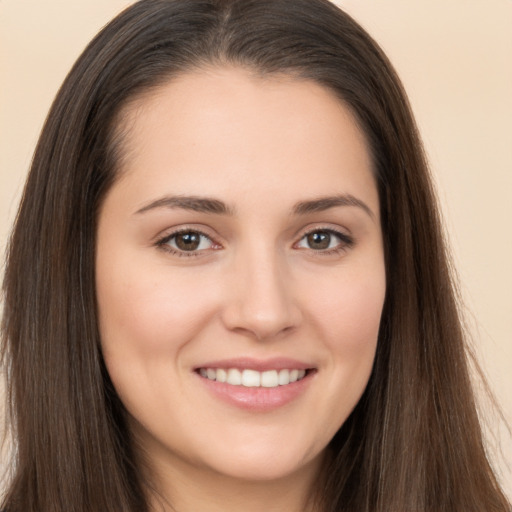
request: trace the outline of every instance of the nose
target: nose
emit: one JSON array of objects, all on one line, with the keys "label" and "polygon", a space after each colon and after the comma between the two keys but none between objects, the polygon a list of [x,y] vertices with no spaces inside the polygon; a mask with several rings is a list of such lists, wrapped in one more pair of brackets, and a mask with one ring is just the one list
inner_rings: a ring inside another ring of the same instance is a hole
[{"label": "nose", "polygon": [[302,315],[296,295],[293,291],[293,281],[286,267],[286,263],[270,250],[265,252],[260,250],[256,254],[241,256],[234,265],[233,271],[227,280],[227,288],[226,299],[222,314],[224,325],[230,330],[248,335],[258,340],[264,340],[274,338],[282,333],[290,331],[298,327],[302,319]]}]

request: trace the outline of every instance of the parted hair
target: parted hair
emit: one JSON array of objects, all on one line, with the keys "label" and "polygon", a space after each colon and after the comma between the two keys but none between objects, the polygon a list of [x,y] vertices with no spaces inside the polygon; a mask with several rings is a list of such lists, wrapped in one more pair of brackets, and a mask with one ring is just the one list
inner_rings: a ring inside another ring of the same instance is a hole
[{"label": "parted hair", "polygon": [[102,358],[95,286],[95,249],[98,212],[117,175],[123,154],[122,113],[130,101],[187,71],[214,65],[234,65],[265,76],[284,73],[301,80],[312,80],[333,91],[354,114],[367,139],[379,193],[386,268],[387,289],[374,367],[363,397],[327,447],[330,454],[316,488],[319,511],[326,512],[506,512],[511,508],[498,484],[487,457],[470,378],[470,360],[431,180],[414,119],[399,79],[378,45],[351,17],[326,0],[140,0],[120,14],[93,39],[67,76],[52,106],[39,139],[8,248],[3,290],[2,354],[8,381],[8,410],[14,443],[11,471],[0,509],[10,512],[147,512],[151,483],[145,480],[126,420],[126,412],[111,383]]}]

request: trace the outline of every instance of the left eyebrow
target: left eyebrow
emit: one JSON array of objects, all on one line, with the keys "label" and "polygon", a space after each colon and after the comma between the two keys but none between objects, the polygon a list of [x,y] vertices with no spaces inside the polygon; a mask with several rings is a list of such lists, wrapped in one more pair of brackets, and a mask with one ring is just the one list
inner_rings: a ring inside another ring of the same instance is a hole
[{"label": "left eyebrow", "polygon": [[137,214],[141,214],[154,209],[164,208],[173,209],[182,209],[206,213],[222,215],[233,215],[234,213],[233,209],[225,203],[219,200],[214,198],[194,196],[167,196],[156,200],[144,206],[135,212]]},{"label": "left eyebrow", "polygon": [[293,213],[296,215],[303,215],[317,212],[321,212],[331,208],[348,206],[361,208],[364,212],[372,218],[372,220],[376,220],[376,216],[366,203],[359,199],[349,194],[344,194],[340,195],[321,197],[312,200],[302,201],[295,204],[293,208]]},{"label": "left eyebrow", "polygon": [[[141,214],[154,209],[165,208],[173,209],[175,208],[214,214],[223,215],[234,215],[234,209],[218,199],[205,197],[191,196],[167,196],[156,200],[144,206],[134,213]],[[310,213],[321,212],[331,208],[348,206],[361,208],[373,220],[377,219],[375,215],[368,205],[361,200],[349,194],[344,194],[340,195],[320,197],[315,199],[297,202],[292,209],[293,215],[305,215]]]}]

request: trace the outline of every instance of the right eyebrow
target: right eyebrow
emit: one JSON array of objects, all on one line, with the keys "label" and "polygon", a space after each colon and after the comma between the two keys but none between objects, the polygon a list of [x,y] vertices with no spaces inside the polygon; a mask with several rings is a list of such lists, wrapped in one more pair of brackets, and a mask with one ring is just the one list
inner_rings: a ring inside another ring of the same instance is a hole
[{"label": "right eyebrow", "polygon": [[167,208],[172,209],[177,208],[199,212],[233,216],[235,211],[224,202],[214,198],[195,196],[165,196],[163,197],[151,202],[137,210],[134,214],[141,214],[157,208]]},{"label": "right eyebrow", "polygon": [[340,194],[340,195],[321,197],[311,200],[297,202],[293,209],[294,213],[298,215],[303,215],[327,210],[331,208],[350,206],[359,208],[365,212],[372,220],[376,221],[376,215],[366,203],[359,199],[349,194]]}]

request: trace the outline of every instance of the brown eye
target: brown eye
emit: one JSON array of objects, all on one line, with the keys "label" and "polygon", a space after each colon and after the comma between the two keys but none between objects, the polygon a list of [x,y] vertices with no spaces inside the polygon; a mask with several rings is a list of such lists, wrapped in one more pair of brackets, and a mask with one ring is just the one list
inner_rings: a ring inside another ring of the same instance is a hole
[{"label": "brown eye", "polygon": [[323,250],[329,248],[331,241],[332,236],[331,233],[324,231],[318,231],[310,233],[306,236],[308,248],[319,250]]},{"label": "brown eye", "polygon": [[213,248],[214,244],[210,238],[201,232],[195,231],[182,231],[174,234],[168,237],[159,244],[177,252],[187,252],[191,253]]},{"label": "brown eye", "polygon": [[302,249],[307,249],[315,251],[323,251],[327,252],[333,250],[341,250],[353,246],[354,240],[348,235],[334,230],[324,229],[318,229],[305,234],[295,247]]},{"label": "brown eye", "polygon": [[175,236],[175,242],[177,247],[181,250],[187,251],[191,251],[195,250],[199,247],[201,240],[201,234],[194,232],[188,232],[186,233],[181,233]]}]

